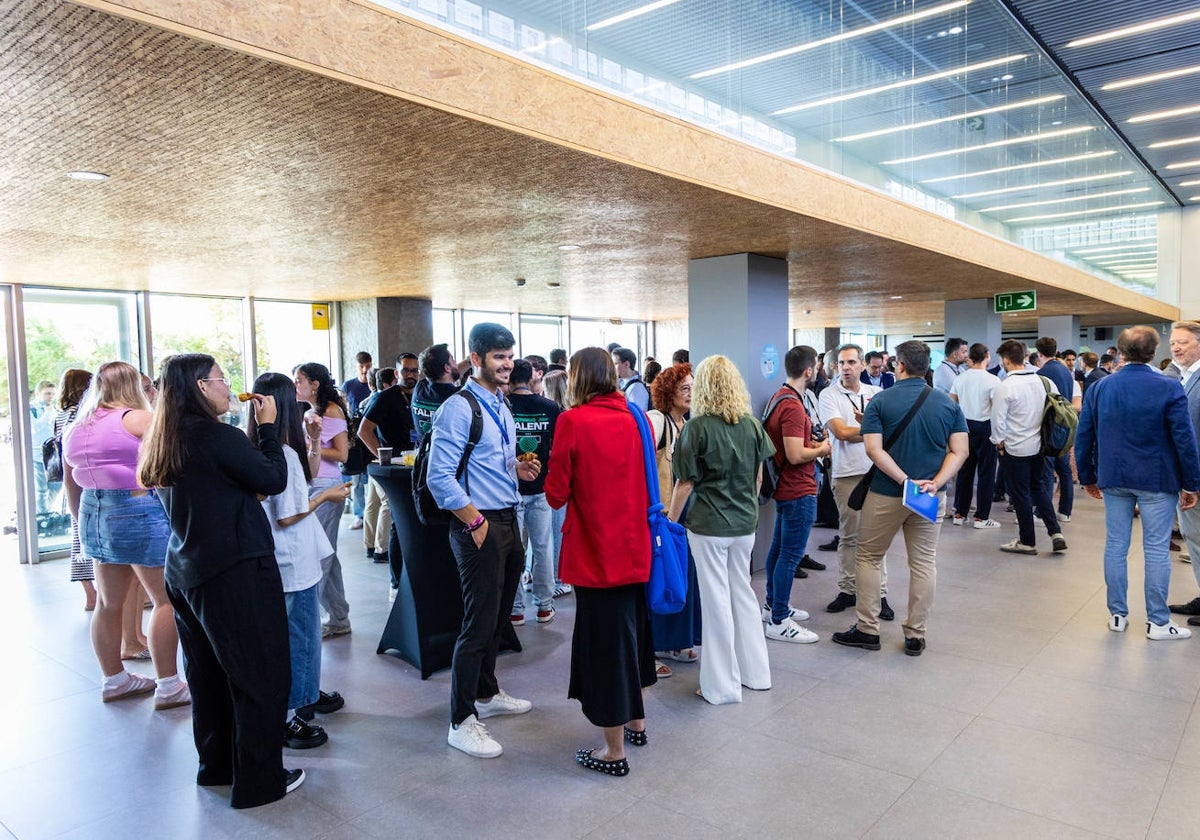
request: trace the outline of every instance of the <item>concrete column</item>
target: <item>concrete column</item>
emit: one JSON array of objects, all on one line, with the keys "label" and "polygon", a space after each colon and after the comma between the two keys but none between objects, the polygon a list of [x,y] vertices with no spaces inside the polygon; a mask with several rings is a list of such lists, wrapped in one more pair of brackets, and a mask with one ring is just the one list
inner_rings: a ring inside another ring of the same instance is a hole
[{"label": "concrete column", "polygon": [[364,349],[371,354],[377,367],[393,367],[397,355],[402,352],[418,353],[432,343],[432,303],[428,300],[389,297],[345,301],[340,303],[341,345],[341,357],[344,371],[355,371],[354,355]]},{"label": "concrete column", "polygon": [[[730,358],[741,372],[750,393],[753,413],[760,415],[770,397],[786,379],[783,369],[783,358],[790,346],[788,342],[788,277],[786,260],[741,253],[732,255],[690,261],[688,272],[689,349],[693,367],[709,355],[721,354]],[[774,520],[774,505],[761,506],[752,567],[761,569],[770,546]]]},{"label": "concrete column", "polygon": [[[1055,338],[1060,351],[1069,348],[1078,349],[1080,342],[1080,317],[1076,315],[1067,315],[1063,316],[1044,316],[1038,318],[1038,338],[1049,336]],[[1029,351],[1033,352],[1034,348],[1030,346]]]},{"label": "concrete column", "polygon": [[[947,339],[953,337],[965,339],[970,344],[978,342],[985,344],[994,355],[997,347],[1001,342],[1001,316],[994,312],[994,302],[992,298],[985,299],[947,300],[944,305],[945,335]],[[944,344],[940,347],[930,348],[940,352],[944,350]]]},{"label": "concrete column", "polygon": [[1188,207],[1180,210],[1180,222],[1179,299],[1180,317],[1187,320],[1200,319],[1200,207]]}]

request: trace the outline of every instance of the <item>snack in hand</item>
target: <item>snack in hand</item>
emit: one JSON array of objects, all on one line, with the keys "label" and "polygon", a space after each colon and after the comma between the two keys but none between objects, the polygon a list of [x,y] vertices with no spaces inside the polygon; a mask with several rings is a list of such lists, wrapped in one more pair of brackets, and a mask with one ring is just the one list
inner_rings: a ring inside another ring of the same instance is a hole
[{"label": "snack in hand", "polygon": [[239,401],[244,402],[251,401],[254,397],[253,393],[244,392],[238,394]]},{"label": "snack in hand", "polygon": [[536,452],[522,452],[517,457],[518,462],[526,462],[536,460],[537,456]]}]

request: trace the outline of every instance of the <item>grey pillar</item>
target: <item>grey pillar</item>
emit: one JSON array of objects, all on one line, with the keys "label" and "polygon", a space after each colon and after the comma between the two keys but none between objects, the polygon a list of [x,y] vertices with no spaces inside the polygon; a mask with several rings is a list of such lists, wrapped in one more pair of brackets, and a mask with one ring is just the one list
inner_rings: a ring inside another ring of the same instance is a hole
[{"label": "grey pillar", "polygon": [[[986,299],[951,300],[944,303],[945,338],[957,337],[965,339],[970,344],[980,342],[986,345],[995,357],[996,347],[1001,343],[1001,317],[993,311],[995,303],[991,297]],[[932,349],[942,350],[945,346]]]},{"label": "grey pillar", "polygon": [[[689,352],[694,366],[707,356],[719,354],[729,357],[741,372],[749,390],[754,413],[759,416],[771,394],[784,382],[783,358],[788,349],[788,277],[786,260],[742,253],[733,255],[689,261],[688,274]],[[754,553],[753,568],[761,568],[770,545],[774,519],[773,505],[760,507],[760,519]]]},{"label": "grey pillar", "polygon": [[[1070,348],[1078,350],[1080,342],[1080,317],[1076,315],[1065,315],[1063,316],[1044,316],[1038,318],[1038,337],[1052,337],[1057,341],[1057,345],[1060,351]],[[1030,348],[1031,353],[1034,348]]]},{"label": "grey pillar", "polygon": [[432,343],[432,304],[430,300],[388,297],[345,301],[340,304],[342,370],[351,372],[355,370],[354,355],[363,349],[371,354],[377,367],[393,367],[397,355],[402,352],[418,353]]}]

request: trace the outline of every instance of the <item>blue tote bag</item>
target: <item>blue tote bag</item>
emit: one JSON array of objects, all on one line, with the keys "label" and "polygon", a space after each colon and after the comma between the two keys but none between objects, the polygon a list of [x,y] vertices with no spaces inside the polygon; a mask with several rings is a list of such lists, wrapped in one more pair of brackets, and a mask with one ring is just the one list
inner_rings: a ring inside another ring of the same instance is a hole
[{"label": "blue tote bag", "polygon": [[688,581],[687,568],[688,548],[685,528],[667,518],[660,496],[653,435],[647,415],[640,407],[630,402],[629,408],[637,423],[642,442],[649,501],[648,518],[651,542],[651,565],[650,576],[646,586],[647,599],[650,610],[659,614],[672,614],[680,612],[685,606]]}]

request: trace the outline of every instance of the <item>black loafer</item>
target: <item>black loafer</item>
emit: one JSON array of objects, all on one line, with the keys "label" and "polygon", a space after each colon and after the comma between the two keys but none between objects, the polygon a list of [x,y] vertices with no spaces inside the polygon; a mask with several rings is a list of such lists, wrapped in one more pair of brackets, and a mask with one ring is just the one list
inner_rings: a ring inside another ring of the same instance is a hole
[{"label": "black loafer", "polygon": [[923,652],[926,646],[925,640],[918,638],[906,638],[904,649],[905,654],[909,656],[920,656]]},{"label": "black loafer", "polygon": [[888,603],[886,596],[881,599],[881,606],[879,616],[880,620],[887,621],[893,621],[895,617],[894,611]]},{"label": "black loafer", "polygon": [[832,634],[832,640],[838,644],[870,650],[881,650],[880,636],[862,632],[854,624],[849,630]]},{"label": "black loafer", "polygon": [[818,549],[822,551],[834,551],[838,550],[840,539],[840,535],[835,535],[831,541],[827,543],[818,545]]},{"label": "black loafer", "polygon": [[1170,605],[1169,609],[1171,613],[1190,616],[1200,616],[1200,596],[1185,604]]},{"label": "black loafer", "polygon": [[294,749],[307,749],[321,746],[328,741],[328,734],[319,726],[313,725],[296,716],[286,725],[285,736],[285,743],[287,747]]},{"label": "black loafer", "polygon": [[624,740],[634,746],[645,746],[648,742],[648,737],[645,730],[639,731],[632,730],[628,727],[624,727]]},{"label": "black loafer", "polygon": [[799,564],[800,568],[817,571],[823,571],[828,567],[824,564],[814,560],[809,554],[804,554]]},{"label": "black loafer", "polygon": [[836,598],[826,607],[826,611],[832,613],[840,612],[850,607],[856,607],[856,595],[843,592],[839,592]]},{"label": "black loafer", "polygon": [[318,700],[314,703],[296,710],[296,716],[305,721],[311,721],[315,714],[330,714],[339,710],[345,705],[344,698],[337,692],[327,693],[320,690]]},{"label": "black loafer", "polygon": [[626,776],[629,772],[629,766],[627,760],[623,758],[619,760],[609,761],[592,758],[593,749],[582,749],[576,752],[575,760],[584,767],[614,776]]},{"label": "black loafer", "polygon": [[389,553],[385,552],[377,552],[373,554],[373,562],[376,564],[388,564],[390,561]]}]

